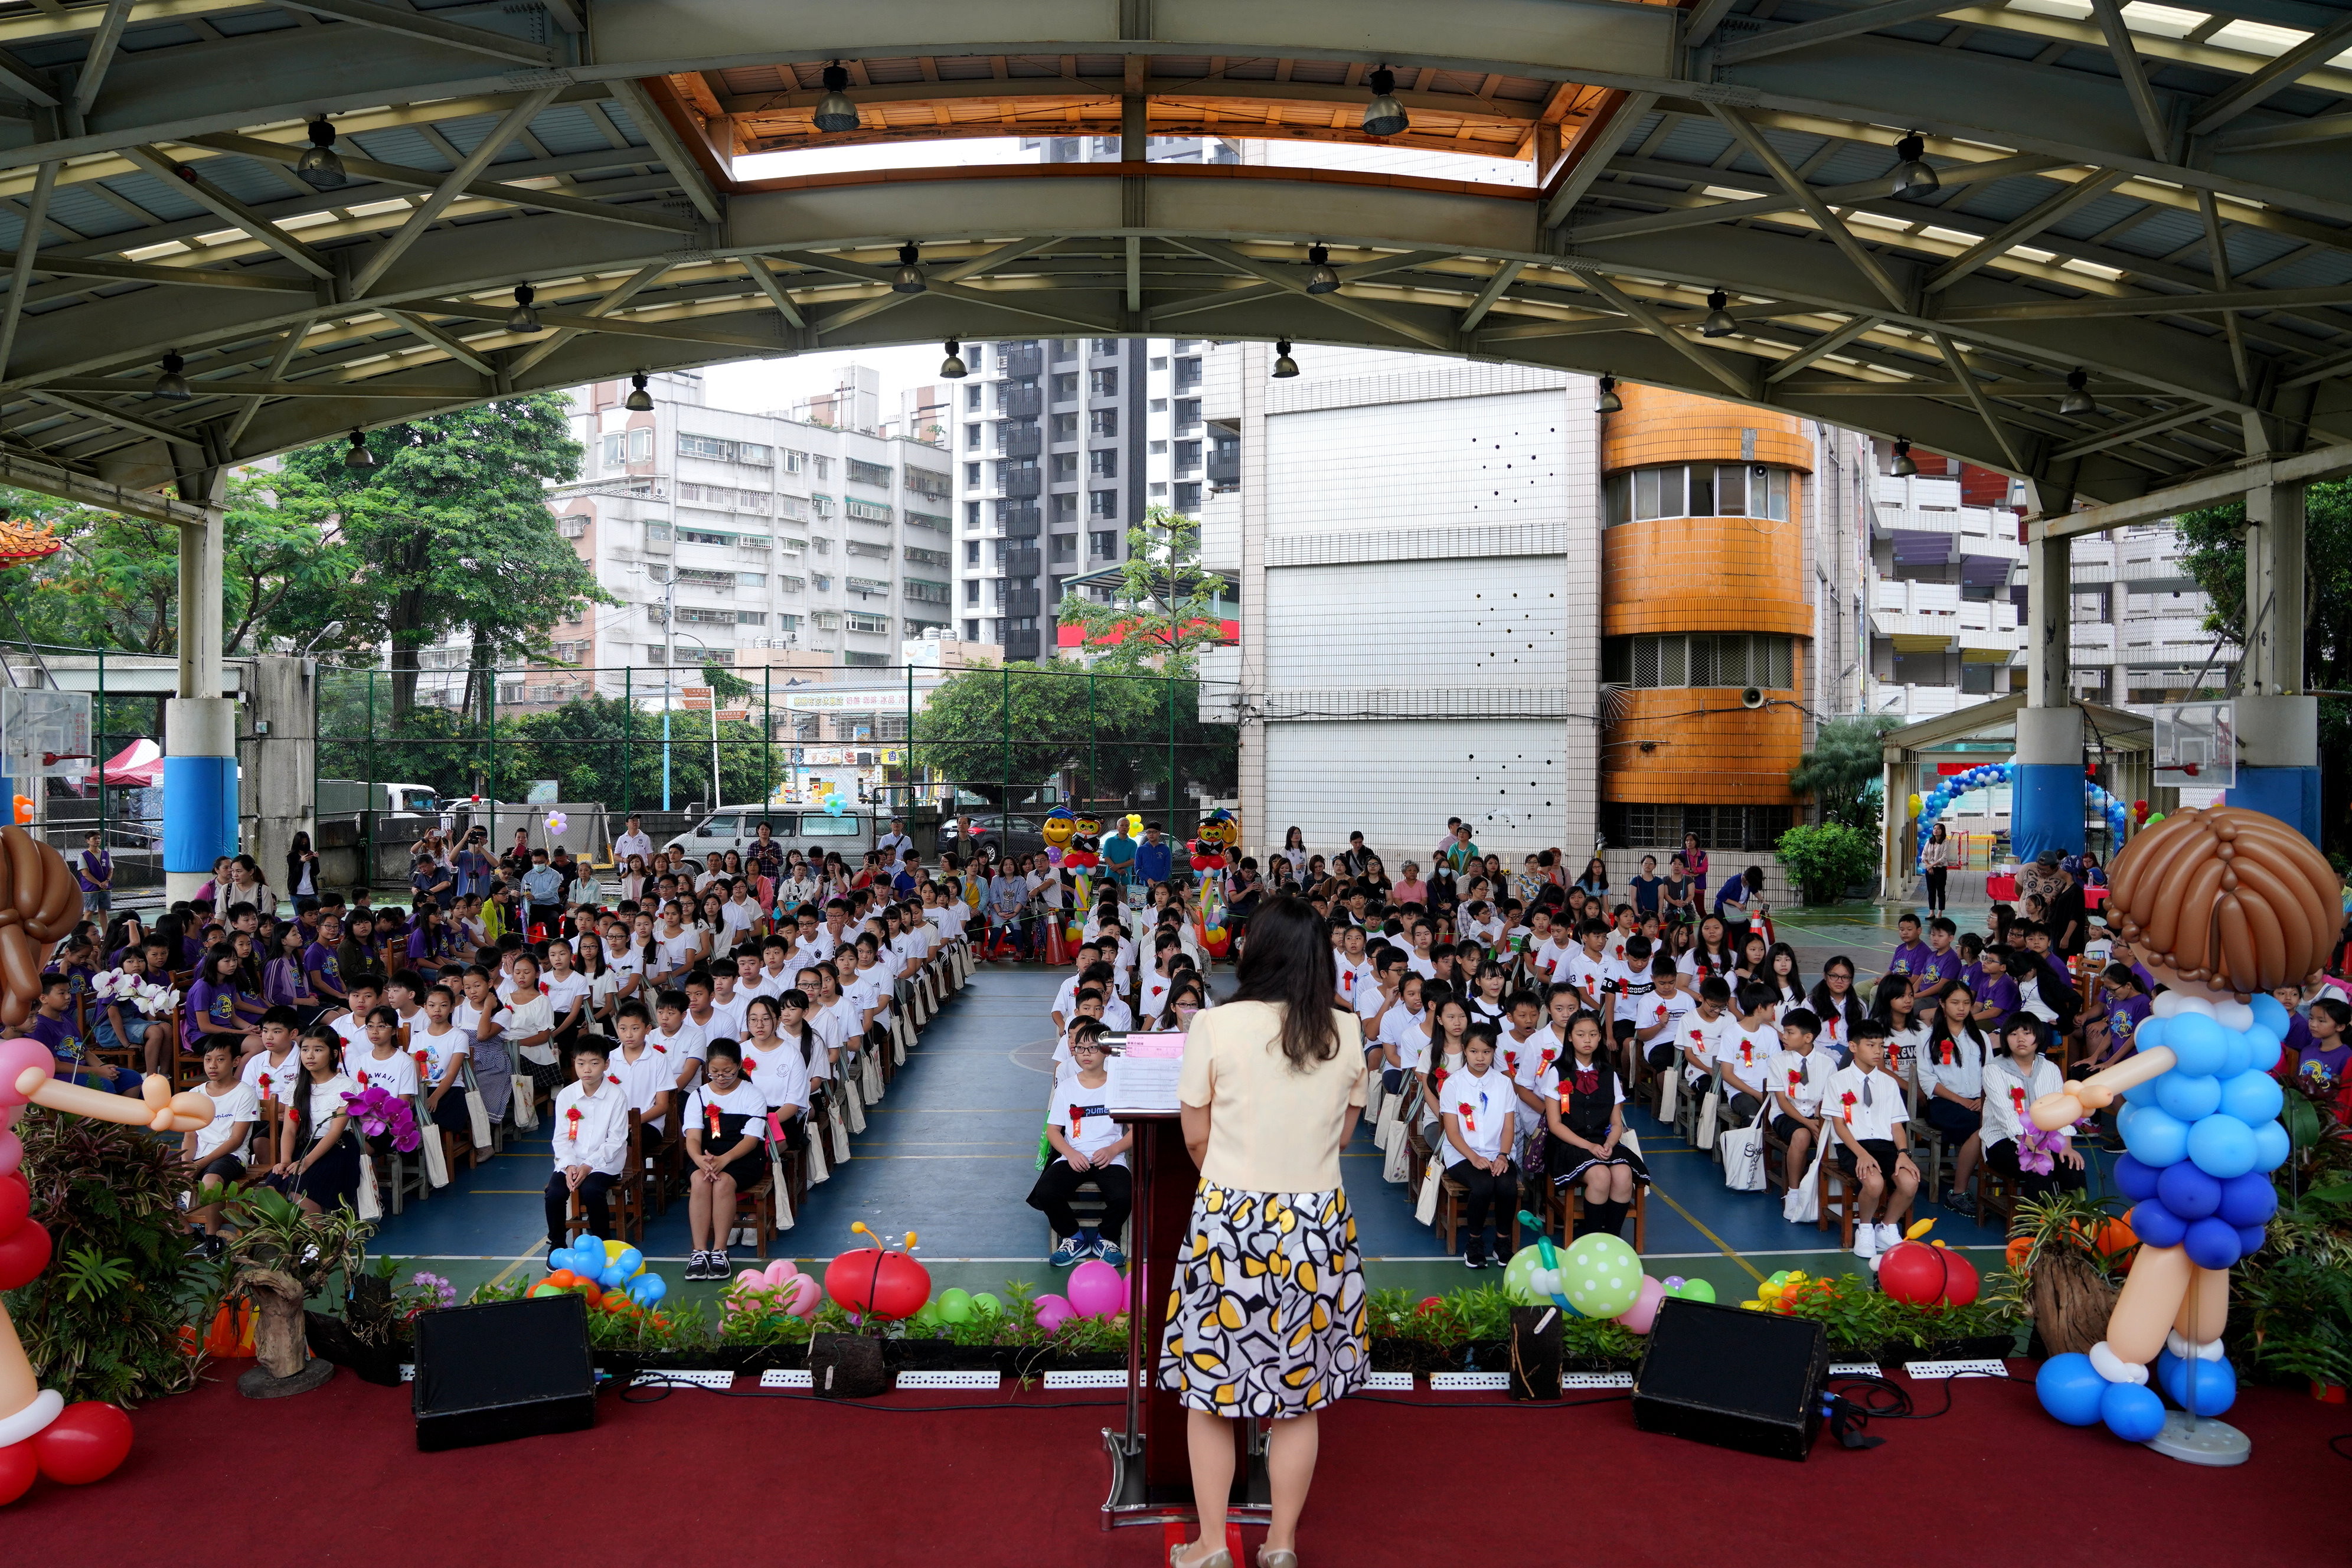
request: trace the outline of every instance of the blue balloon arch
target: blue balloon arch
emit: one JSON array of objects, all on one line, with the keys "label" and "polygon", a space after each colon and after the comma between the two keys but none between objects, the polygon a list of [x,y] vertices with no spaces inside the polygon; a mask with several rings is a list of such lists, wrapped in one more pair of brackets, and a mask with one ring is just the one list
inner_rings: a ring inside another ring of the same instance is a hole
[{"label": "blue balloon arch", "polygon": [[[1919,869],[1930,832],[1939,817],[1958,797],[1969,792],[2010,783],[2013,764],[1999,763],[1979,764],[1940,781],[1933,791],[1924,795],[1915,835],[1915,870]],[[2124,803],[2086,777],[2083,785],[2084,801],[2101,810],[2111,834],[2110,855],[2120,850],[2126,837],[2127,812]]]}]

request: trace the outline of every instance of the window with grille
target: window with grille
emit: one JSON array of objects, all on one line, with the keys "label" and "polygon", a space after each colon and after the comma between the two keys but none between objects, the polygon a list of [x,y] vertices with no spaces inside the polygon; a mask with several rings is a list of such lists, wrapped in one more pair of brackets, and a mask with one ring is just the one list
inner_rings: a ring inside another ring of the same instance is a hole
[{"label": "window with grille", "polygon": [[796,594],[804,592],[807,584],[803,577],[795,575],[777,575],[776,585],[780,591]]},{"label": "window with grille", "polygon": [[856,540],[848,540],[844,542],[845,554],[865,558],[888,560],[891,556],[891,549],[887,543],[876,543]]},{"label": "window with grille", "polygon": [[905,521],[910,526],[930,530],[944,533],[950,531],[950,521],[946,516],[911,511],[905,513]]},{"label": "window with grille", "polygon": [[1678,851],[1686,834],[1696,834],[1702,847],[1711,851],[1768,852],[1776,847],[1780,837],[1792,825],[1792,808],[1783,805],[1715,805],[1672,803],[1604,803],[1601,809],[1601,829],[1610,847]]},{"label": "window with grille", "polygon": [[559,519],[559,531],[562,537],[572,539],[583,538],[592,519],[585,514],[571,514]]},{"label": "window with grille", "polygon": [[735,616],[736,623],[740,626],[765,626],[767,616],[764,612],[744,611],[738,611]]},{"label": "window with grille", "polygon": [[905,580],[903,586],[904,596],[908,602],[945,605],[950,602],[950,584],[911,577]]},{"label": "window with grille", "polygon": [[720,625],[734,625],[737,619],[736,611],[688,606],[681,606],[676,612],[677,620],[683,624]]},{"label": "window with grille", "polygon": [[736,542],[737,535],[682,526],[677,531],[677,537],[681,542],[720,545],[725,545]]},{"label": "window with grille", "polygon": [[906,560],[912,563],[946,567],[951,565],[951,556],[948,551],[908,545],[903,548],[903,553]]},{"label": "window with grille", "polygon": [[845,585],[851,593],[867,596],[886,596],[889,594],[891,585],[888,581],[852,575],[845,577]]},{"label": "window with grille", "polygon": [[874,487],[887,489],[892,485],[892,470],[887,466],[850,458],[846,462],[846,477],[850,481]]},{"label": "window with grille", "polygon": [[887,504],[866,500],[850,496],[844,503],[845,513],[852,521],[889,524],[894,515],[893,508]]},{"label": "window with grille", "polygon": [[671,524],[649,521],[645,523],[646,538],[650,542],[667,542],[672,540],[673,532]]},{"label": "window with grille", "polygon": [[1700,633],[1603,638],[1602,679],[1638,688],[1759,688],[1769,689],[1793,689],[1793,638],[1769,634]]},{"label": "window with grille", "polygon": [[911,492],[942,500],[951,495],[951,480],[948,474],[909,465],[905,471],[906,489]]},{"label": "window with grille", "polygon": [[887,616],[874,615],[858,612],[847,612],[845,616],[846,629],[856,632],[877,634],[886,634],[889,631],[891,623]]},{"label": "window with grille", "polygon": [[1633,469],[1609,476],[1603,482],[1604,521],[1609,525],[1663,518],[1741,516],[1782,521],[1788,519],[1792,471],[1760,464],[1715,464],[1711,465],[1674,465]]}]

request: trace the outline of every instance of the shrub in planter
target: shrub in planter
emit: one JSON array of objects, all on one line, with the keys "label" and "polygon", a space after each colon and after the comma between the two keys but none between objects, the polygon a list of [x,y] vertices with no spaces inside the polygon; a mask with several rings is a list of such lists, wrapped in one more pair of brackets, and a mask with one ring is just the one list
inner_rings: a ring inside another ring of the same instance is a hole
[{"label": "shrub in planter", "polygon": [[1826,904],[1840,901],[1849,885],[1869,881],[1877,868],[1879,847],[1874,836],[1838,822],[1817,826],[1797,826],[1781,834],[1775,849],[1775,858],[1788,869],[1790,879],[1798,885],[1806,904]]}]

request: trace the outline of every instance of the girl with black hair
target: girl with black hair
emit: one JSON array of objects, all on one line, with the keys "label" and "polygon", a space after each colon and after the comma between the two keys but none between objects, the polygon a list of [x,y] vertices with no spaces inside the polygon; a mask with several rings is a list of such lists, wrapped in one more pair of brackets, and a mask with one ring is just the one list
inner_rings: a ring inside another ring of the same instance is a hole
[{"label": "girl with black hair", "polygon": [[1899,1079],[1907,1080],[1928,1042],[1929,1021],[1920,1015],[1918,1003],[1907,975],[1889,974],[1879,982],[1869,1016],[1886,1031],[1886,1068]]},{"label": "girl with black hair", "polygon": [[[2000,1049],[1992,1055],[1985,1070],[1981,1139],[1984,1161],[2007,1177],[2018,1197],[2040,1202],[2059,1192],[2076,1191],[2085,1187],[2084,1157],[2074,1148],[2070,1130],[2059,1132],[2060,1147],[2030,1156],[2023,1144],[2031,1128],[2026,1113],[2036,1099],[2061,1091],[2064,1075],[2049,1055],[2054,1037],[2047,1022],[2021,1010],[2011,1013],[2000,1026]],[[2026,1168],[2027,1159],[2049,1161],[2047,1172]]]},{"label": "girl with black hair", "polygon": [[1855,966],[1850,956],[1836,953],[1823,963],[1821,980],[1816,983],[1806,998],[1806,1005],[1822,1022],[1821,1043],[1830,1047],[1842,1064],[1849,1058],[1853,1026],[1871,1016],[1854,986]]},{"label": "girl with black hair", "polygon": [[1686,967],[1678,958],[1678,967],[1684,967],[1685,973],[1694,978],[1721,977],[1737,990],[1739,953],[1731,942],[1727,927],[1720,916],[1710,912],[1698,921],[1696,941],[1690,952]]},{"label": "girl with black hair", "polygon": [[1490,1214],[1495,1220],[1496,1253],[1507,1260],[1511,1220],[1517,1205],[1517,1173],[1511,1158],[1518,1100],[1515,1084],[1496,1065],[1497,1034],[1489,1025],[1471,1024],[1465,1037],[1463,1069],[1447,1075],[1436,1099],[1441,1119],[1439,1146],[1448,1177],[1462,1181],[1467,1192],[1463,1206],[1464,1263],[1474,1270],[1490,1266],[1485,1233]]},{"label": "girl with black hair", "polygon": [[1583,1188],[1583,1211],[1574,1232],[1579,1237],[1598,1232],[1619,1236],[1637,1184],[1648,1183],[1646,1167],[1639,1154],[1624,1147],[1623,1085],[1604,1050],[1602,1023],[1597,1013],[1580,1010],[1568,1025],[1568,1053],[1543,1071],[1537,1086],[1549,1134],[1544,1165],[1557,1189]]},{"label": "girl with black hair", "polygon": [[1975,1205],[1967,1194],[1981,1149],[1985,1065],[1992,1047],[1973,1016],[1976,996],[1968,985],[1956,980],[1940,993],[1931,1019],[1920,1083],[1931,1092],[1925,1107],[1927,1119],[1948,1142],[1959,1140],[1952,1187],[1941,1196],[1946,1208],[1973,1214]]},{"label": "girl with black hair", "polygon": [[341,1041],[331,1030],[313,1026],[299,1041],[299,1077],[281,1099],[289,1111],[280,1119],[276,1159],[270,1173],[270,1184],[291,1197],[308,1212],[315,1214],[334,1206],[354,1206],[361,1180],[362,1139],[346,1114],[344,1096],[357,1096],[360,1087],[339,1068]]},{"label": "girl with black hair", "polygon": [[1499,1029],[1507,1019],[1508,1009],[1505,1000],[1508,978],[1503,966],[1490,959],[1478,965],[1465,1005],[1470,1018]]},{"label": "girl with black hair", "polygon": [[[1792,947],[1783,942],[1769,944],[1762,973],[1757,977],[1776,997],[1776,1012],[1804,1005],[1806,999],[1800,962]],[[1750,945],[1759,939],[1751,933]]]},{"label": "girl with black hair", "polygon": [[[689,1179],[690,1257],[684,1277],[690,1280],[726,1279],[729,1271],[725,1240],[735,1228],[737,1193],[757,1185],[767,1174],[767,1163],[760,1151],[768,1135],[770,1108],[764,1092],[742,1076],[742,1050],[736,1041],[722,1038],[708,1043],[705,1065],[707,1079],[689,1093],[682,1123]],[[798,1117],[803,1105],[788,1102],[772,1109],[784,1120]],[[790,1086],[790,1053],[780,1053]]]}]

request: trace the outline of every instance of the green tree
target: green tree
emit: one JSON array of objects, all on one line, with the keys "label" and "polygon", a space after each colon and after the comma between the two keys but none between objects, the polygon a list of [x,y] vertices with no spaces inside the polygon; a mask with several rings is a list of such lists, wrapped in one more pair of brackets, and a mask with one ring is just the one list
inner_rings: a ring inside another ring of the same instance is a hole
[{"label": "green tree", "polygon": [[488,698],[487,672],[500,663],[547,658],[549,629],[593,603],[616,604],[560,532],[545,501],[544,486],[576,478],[582,447],[570,435],[562,395],[538,394],[380,428],[366,437],[376,467],[353,470],[343,462],[344,446],[331,442],[292,452],[272,484],[274,510],[330,533],[347,569],[320,592],[301,595],[288,612],[310,629],[341,620],[342,647],[370,652],[388,643],[391,714],[403,721],[415,708],[420,650],[457,631],[472,643],[467,709]]},{"label": "green tree", "polygon": [[[2306,490],[2304,689],[2325,691],[2352,690],[2352,479],[2314,482]],[[2249,613],[2245,594],[2244,509],[2241,502],[2181,514],[2174,522],[2187,549],[2184,564],[2212,606],[2206,626],[2243,647],[2248,637]],[[2322,820],[2325,847],[2340,854],[2352,847],[2347,836],[2347,807],[2352,805],[2352,781],[2340,765],[2323,769]],[[2332,696],[2319,700],[2319,743],[2322,757],[2340,758],[2352,753],[2352,702]],[[2270,606],[2254,605],[2253,617],[2269,614]]]},{"label": "green tree", "polygon": [[1108,659],[1095,672],[1073,660],[963,671],[933,690],[915,722],[913,763],[1001,805],[1009,782],[1015,803],[1026,793],[1058,778],[1082,798],[1108,799],[1145,794],[1165,800],[1171,741],[1170,704],[1174,703],[1174,747],[1180,791],[1186,783],[1217,795],[1233,788],[1234,731],[1231,726],[1204,725],[1199,721],[1197,680],[1115,668]]},{"label": "green tree", "polygon": [[1198,649],[1221,642],[1225,580],[1200,565],[1200,531],[1196,521],[1161,506],[1152,506],[1142,522],[1129,530],[1129,556],[1108,604],[1068,593],[1059,606],[1059,624],[1085,628],[1087,643],[1103,667],[1129,671],[1146,669],[1191,676],[1196,673]]},{"label": "green tree", "polygon": [[1882,736],[1901,725],[1902,721],[1891,715],[1874,714],[1832,719],[1819,725],[1813,749],[1803,753],[1790,776],[1790,789],[1813,795],[1824,823],[1839,823],[1875,834],[1881,820],[1880,785],[1883,776]]}]

